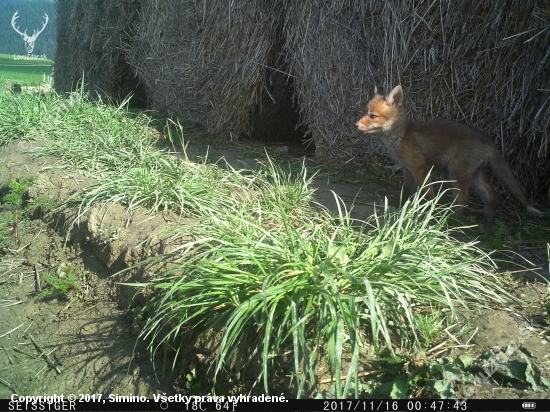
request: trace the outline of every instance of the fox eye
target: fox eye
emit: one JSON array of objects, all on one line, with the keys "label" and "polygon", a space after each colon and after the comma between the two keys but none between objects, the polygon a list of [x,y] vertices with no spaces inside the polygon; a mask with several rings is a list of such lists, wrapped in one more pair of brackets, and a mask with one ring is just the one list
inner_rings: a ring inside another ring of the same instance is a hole
[{"label": "fox eye", "polygon": [[375,114],[369,114],[370,119],[376,119],[378,116]]}]

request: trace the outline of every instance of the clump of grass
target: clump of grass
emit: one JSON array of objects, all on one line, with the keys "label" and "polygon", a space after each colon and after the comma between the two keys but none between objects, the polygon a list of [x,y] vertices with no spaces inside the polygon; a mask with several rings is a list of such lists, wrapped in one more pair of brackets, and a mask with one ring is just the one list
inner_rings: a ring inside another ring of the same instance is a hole
[{"label": "clump of grass", "polygon": [[[294,213],[299,214],[308,206],[311,196],[303,166],[298,177],[292,172],[284,173],[269,157],[261,171],[252,176],[230,168],[222,169],[216,165],[190,162],[186,154],[183,129],[180,124],[175,124],[182,141],[183,159],[175,156],[166,149],[160,149],[155,132],[151,125],[152,120],[144,114],[134,114],[126,111],[126,101],[117,107],[91,101],[82,89],[62,96],[53,93],[43,97],[30,94],[2,93],[1,97],[7,108],[6,124],[0,125],[0,143],[6,144],[21,138],[43,142],[37,145],[37,153],[41,156],[49,156],[60,158],[64,164],[94,173],[99,179],[77,196],[81,203],[79,217],[95,204],[120,202],[131,208],[143,206],[153,213],[170,211],[181,215],[200,216],[222,210],[237,202],[244,203],[245,207],[256,205],[258,197],[264,202],[262,209],[270,209],[271,198],[297,208]],[[22,112],[25,119],[22,128],[13,130],[14,125],[20,123]],[[169,141],[173,144],[172,127],[167,127]]]},{"label": "clump of grass", "polygon": [[[225,214],[227,210],[243,208],[259,216],[279,219],[273,212],[284,204],[289,216],[300,216],[310,213],[313,191],[310,186],[312,177],[308,177],[304,163],[298,173],[290,169],[286,170],[268,157],[260,170],[252,174],[230,168],[222,168],[215,164],[189,162],[185,148],[185,143],[182,141],[183,157],[169,156],[169,152],[157,150],[149,152],[144,158],[141,167],[134,167],[109,176],[92,184],[81,199],[80,216],[87,212],[95,203],[108,204],[120,202],[132,209],[138,206],[145,207],[152,213],[169,211],[182,215],[198,217]],[[172,140],[171,131],[168,139]],[[181,136],[183,131],[179,125]]]},{"label": "clump of grass", "polygon": [[[525,213],[519,224],[515,221],[496,219],[495,222],[490,224],[485,222],[478,225],[473,224],[465,233],[471,237],[477,237],[480,241],[480,246],[486,250],[520,250],[528,248],[543,248],[550,240],[550,215],[546,216],[533,218]],[[461,217],[459,221],[465,224],[468,222],[474,223],[473,218]]]},{"label": "clump of grass", "polygon": [[92,102],[85,92],[81,89],[64,95],[49,93],[43,95],[35,93],[16,93],[0,92],[0,107],[2,107],[2,121],[0,121],[0,145],[7,145],[14,141],[24,139],[43,143],[36,149],[40,155],[57,157],[63,159],[65,163],[79,168],[96,172],[125,169],[139,165],[156,143],[153,130],[150,126],[152,120],[143,113],[133,114],[127,110],[127,100],[116,106],[104,104],[100,101]]},{"label": "clump of grass", "polygon": [[310,186],[315,174],[308,176],[304,157],[296,171],[291,167],[285,168],[275,162],[266,154],[266,160],[262,165],[261,169],[257,172],[256,179],[253,184],[254,189],[260,194],[259,199],[262,203],[262,210],[271,212],[275,211],[279,212],[282,207],[286,215],[302,216],[311,214],[314,189]]},{"label": "clump of grass", "polygon": [[127,101],[116,107],[100,102],[91,103],[84,93],[73,92],[64,99],[58,98],[59,103],[54,114],[49,120],[48,130],[45,136],[49,143],[40,149],[41,155],[62,158],[66,164],[94,172],[103,172],[127,170],[141,164],[155,148],[157,142],[154,130],[150,127],[151,119],[143,113],[137,114],[130,113],[126,108]]},{"label": "clump of grass", "polygon": [[54,98],[49,94],[44,97],[36,93],[13,93],[2,90],[0,92],[0,107],[2,107],[2,117],[0,121],[0,146],[6,146],[12,142],[20,139],[35,140],[42,138],[44,128],[47,128],[48,119],[51,114],[51,109]]},{"label": "clump of grass", "polygon": [[221,202],[225,200],[223,195],[229,194],[227,176],[223,170],[214,165],[199,164],[186,161],[157,152],[149,154],[140,167],[136,167],[125,170],[116,175],[109,175],[106,179],[95,182],[86,190],[80,206],[82,215],[96,203],[112,203],[119,202],[128,206],[129,210],[141,206],[153,213],[170,211],[182,215],[194,216],[203,214],[205,209],[213,208],[216,202]]},{"label": "clump of grass", "polygon": [[[161,150],[158,145],[155,131],[151,126],[152,120],[143,113],[135,114],[126,110],[126,101],[117,107],[91,101],[82,89],[63,96],[54,93],[43,98],[32,94],[20,94],[2,93],[0,97],[5,104],[7,113],[4,122],[0,127],[0,143],[5,144],[23,138],[39,142],[36,151],[38,155],[58,158],[65,164],[90,172],[100,178],[83,192],[78,194],[81,204],[80,216],[97,203],[121,202],[131,208],[142,206],[153,212],[166,211],[189,215],[201,215],[203,208],[213,208],[216,203],[225,202],[230,196],[235,179],[239,180],[238,184],[246,189],[246,179],[235,172],[231,173],[214,165],[198,164],[173,156],[166,150]],[[25,117],[25,122],[20,125],[21,116]],[[169,127],[169,139],[173,139]],[[20,124],[19,128],[13,128],[15,124]],[[178,125],[182,136],[183,129]]]},{"label": "clump of grass", "polygon": [[9,192],[3,197],[2,202],[2,208],[7,209],[14,210],[23,208],[23,199],[26,192],[33,182],[32,178],[24,177],[26,178],[17,179],[11,178],[7,181],[5,185]]},{"label": "clump of grass", "polygon": [[72,290],[76,290],[80,289],[80,285],[78,282],[78,278],[74,275],[70,275],[65,278],[61,278],[56,274],[48,274],[43,277],[43,280],[51,287],[43,291],[40,295],[41,298],[46,298],[52,296],[56,294],[66,295]]},{"label": "clump of grass", "polygon": [[293,223],[288,211],[292,209],[283,197],[273,197],[273,209],[260,214],[249,208],[229,208],[225,214],[214,215],[195,228],[194,240],[170,256],[158,256],[147,261],[170,262],[171,269],[156,274],[152,281],[135,286],[156,288],[158,293],[149,304],[151,314],[140,337],[150,339],[150,350],[154,354],[162,343],[176,341],[191,330],[204,330],[223,325],[223,332],[213,367],[214,380],[246,340],[261,357],[265,391],[269,389],[271,360],[289,348],[293,355],[293,366],[299,397],[309,382],[315,382],[314,366],[322,356],[327,356],[331,374],[340,382],[344,349],[351,354],[350,369],[342,385],[335,386],[338,399],[352,392],[358,395],[358,361],[362,347],[413,348],[420,340],[419,334],[426,327],[416,312],[422,307],[448,311],[455,318],[460,316],[460,310],[516,302],[515,298],[504,290],[491,272],[492,260],[473,243],[463,243],[455,239],[445,223],[451,211],[432,202],[421,202],[418,194],[397,213],[387,212],[361,224],[353,222],[339,199],[340,211],[336,217],[323,210],[317,216],[309,213]]},{"label": "clump of grass", "polygon": [[[150,213],[171,212],[181,215],[200,217],[224,209],[227,205],[244,199],[233,197],[234,192],[248,193],[251,188],[252,179],[232,169],[224,169],[215,164],[193,162],[188,159],[185,143],[182,138],[183,157],[176,156],[168,150],[148,150],[142,155],[139,167],[117,169],[115,173],[109,173],[103,179],[91,184],[81,196],[79,217],[86,213],[95,204],[99,203],[105,205],[118,202],[127,205],[130,211],[139,206],[148,209]],[[167,128],[169,141],[173,142],[171,128]],[[178,124],[179,135],[183,136],[182,126]]]},{"label": "clump of grass", "polygon": [[442,314],[440,309],[429,308],[423,313],[414,313],[415,318],[415,322],[418,327],[418,336],[421,341],[424,348],[431,348],[439,339],[443,329],[444,329],[445,318]]},{"label": "clump of grass", "polygon": [[4,187],[9,191],[2,199],[0,203],[0,210],[8,212],[4,219],[0,219],[0,227],[4,226],[0,235],[0,244],[5,247],[9,242],[10,237],[6,229],[5,224],[11,224],[13,228],[13,234],[16,240],[19,240],[19,223],[22,216],[27,214],[29,210],[23,209],[24,201],[24,197],[33,180],[32,178],[23,178],[19,179],[9,178]]},{"label": "clump of grass", "polygon": [[59,295],[66,296],[72,293],[82,296],[81,291],[82,287],[80,281],[85,280],[89,271],[85,271],[81,265],[69,266],[65,264],[61,264],[55,272],[47,274],[43,277],[44,282],[48,285],[48,288],[42,291],[40,295],[41,298],[45,298],[53,296],[57,294]]}]

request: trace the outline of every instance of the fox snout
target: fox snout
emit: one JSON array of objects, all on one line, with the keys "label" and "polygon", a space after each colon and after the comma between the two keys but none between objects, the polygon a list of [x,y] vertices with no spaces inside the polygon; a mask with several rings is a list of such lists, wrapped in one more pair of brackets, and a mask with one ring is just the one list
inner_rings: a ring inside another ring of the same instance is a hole
[{"label": "fox snout", "polygon": [[364,123],[365,117],[362,118],[355,123],[357,124],[355,124],[359,130],[363,132],[367,132],[368,130],[368,128],[366,124]]},{"label": "fox snout", "polygon": [[367,133],[371,133],[377,128],[372,126],[374,126],[370,120],[366,116],[357,121],[355,125],[356,125],[359,131]]},{"label": "fox snout", "polygon": [[360,122],[360,120],[355,123],[355,124],[357,128],[361,131],[364,131],[364,127]]}]

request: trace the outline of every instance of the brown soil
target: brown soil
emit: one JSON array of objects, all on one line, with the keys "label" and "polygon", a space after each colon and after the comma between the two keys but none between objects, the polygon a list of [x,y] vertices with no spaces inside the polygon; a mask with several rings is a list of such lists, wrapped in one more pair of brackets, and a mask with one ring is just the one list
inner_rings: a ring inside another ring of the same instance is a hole
[{"label": "brown soil", "polygon": [[[45,215],[37,208],[30,219],[21,222],[19,237],[0,253],[0,398],[8,398],[14,392],[20,395],[57,394],[101,394],[137,395],[152,398],[153,394],[207,394],[211,388],[205,374],[213,349],[206,344],[192,356],[181,359],[172,371],[170,360],[165,365],[161,358],[151,361],[146,343],[135,340],[140,330],[132,308],[143,301],[143,297],[134,298],[135,289],[117,282],[138,282],[145,279],[151,268],[142,268],[114,277],[114,273],[155,254],[164,252],[175,246],[162,233],[170,224],[189,225],[192,220],[166,215],[151,216],[140,211],[129,214],[123,206],[116,204],[102,209],[96,207],[81,219],[80,225],[72,227],[77,211],[77,207],[61,207]],[[474,323],[479,328],[472,341],[480,353],[489,348],[497,351],[516,339],[540,360],[546,371],[550,371],[550,346],[539,329],[531,324],[528,334],[524,333],[526,321],[536,314],[542,323],[542,303],[548,302],[548,288],[542,284],[530,282],[520,287],[516,292],[534,303],[534,313],[519,313],[500,311],[484,312]],[[80,171],[63,168],[53,160],[33,158],[30,145],[19,143],[0,150],[0,176],[20,178],[28,176],[35,178],[28,195],[32,200],[46,195],[61,204],[85,185],[90,179]],[[373,213],[373,203],[382,204],[384,195],[394,198],[398,195],[398,183],[385,187],[372,184],[331,183],[328,179],[315,181],[318,201],[334,208],[333,189],[350,205],[354,203],[354,215],[361,219]],[[41,298],[36,291],[36,271],[40,276],[57,271],[62,266],[67,266],[72,273],[78,274],[80,285],[67,294]],[[492,386],[479,386],[476,393],[480,397],[498,398],[511,396],[540,397],[530,391],[517,393],[518,388],[502,388],[491,382]],[[244,391],[240,371],[229,372],[217,394],[238,394]],[[210,150],[209,159],[216,159],[222,156],[233,165],[254,166],[254,161],[229,150]],[[524,253],[536,264],[538,281],[548,281],[545,251],[535,250]],[[191,158],[204,153],[201,149],[188,149]]]}]

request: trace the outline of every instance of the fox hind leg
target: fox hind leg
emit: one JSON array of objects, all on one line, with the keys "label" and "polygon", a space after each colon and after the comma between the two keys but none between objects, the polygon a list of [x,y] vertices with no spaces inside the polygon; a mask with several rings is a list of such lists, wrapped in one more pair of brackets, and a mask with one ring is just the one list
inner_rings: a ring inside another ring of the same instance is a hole
[{"label": "fox hind leg", "polygon": [[487,219],[490,222],[494,221],[495,213],[495,193],[488,176],[486,172],[481,168],[475,175],[472,183],[474,188],[479,195],[482,199],[484,203],[484,212]]},{"label": "fox hind leg", "polygon": [[428,176],[429,168],[423,163],[418,162],[421,164],[408,168],[404,168],[404,172],[405,186],[410,195],[414,194],[422,184],[425,184],[424,190],[425,199],[430,200],[435,197],[432,183],[431,176]]},{"label": "fox hind leg", "polygon": [[408,169],[404,167],[403,169],[404,179],[404,198],[408,198],[414,195],[414,194],[418,189],[418,185],[413,175]]},{"label": "fox hind leg", "polygon": [[456,201],[455,203],[457,207],[454,212],[455,215],[461,215],[465,206],[466,206],[469,200],[469,190],[472,183],[472,177],[467,173],[458,173],[454,171],[450,171],[450,175],[451,179],[456,181],[453,184]]}]

